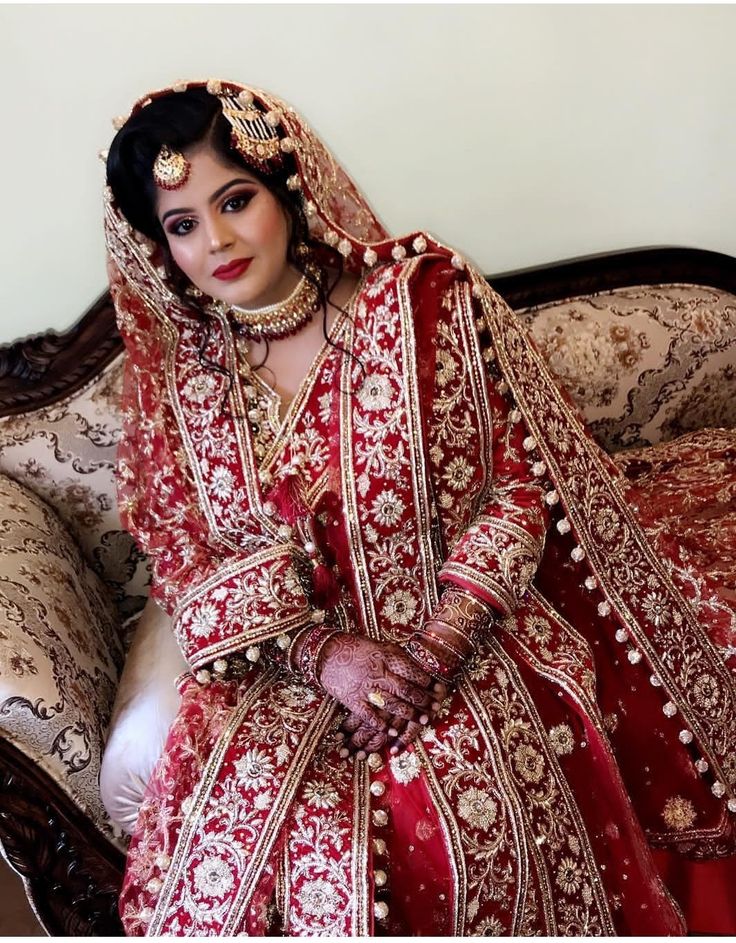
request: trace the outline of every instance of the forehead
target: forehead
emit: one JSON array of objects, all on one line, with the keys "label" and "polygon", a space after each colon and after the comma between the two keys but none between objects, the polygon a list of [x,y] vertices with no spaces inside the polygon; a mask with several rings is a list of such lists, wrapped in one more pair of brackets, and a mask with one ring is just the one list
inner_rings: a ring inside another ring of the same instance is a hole
[{"label": "forehead", "polygon": [[184,185],[174,190],[166,190],[156,187],[156,209],[159,215],[176,208],[194,208],[207,205],[213,194],[232,180],[245,180],[255,183],[259,182],[255,176],[243,168],[224,160],[210,145],[201,145],[183,152],[189,164],[189,175]]}]

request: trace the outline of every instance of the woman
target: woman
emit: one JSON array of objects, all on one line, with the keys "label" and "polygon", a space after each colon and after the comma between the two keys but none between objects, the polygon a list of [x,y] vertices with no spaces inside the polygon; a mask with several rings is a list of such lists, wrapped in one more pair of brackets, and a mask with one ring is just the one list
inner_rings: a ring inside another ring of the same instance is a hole
[{"label": "woman", "polygon": [[192,669],[178,681],[183,702],[143,804],[129,854],[120,910],[128,934],[649,934],[685,932],[682,915],[657,875],[651,846],[709,859],[733,854],[736,772],[735,680],[727,664],[731,611],[723,597],[662,557],[666,534],[648,540],[631,507],[642,499],[595,444],[509,309],[469,264],[425,233],[390,239],[344,172],[290,107],[262,91],[212,79],[152,93],[123,121],[109,153],[106,224],[113,295],[129,357],[118,483],[123,521],[153,562],[152,593],[173,616],[177,638]]}]

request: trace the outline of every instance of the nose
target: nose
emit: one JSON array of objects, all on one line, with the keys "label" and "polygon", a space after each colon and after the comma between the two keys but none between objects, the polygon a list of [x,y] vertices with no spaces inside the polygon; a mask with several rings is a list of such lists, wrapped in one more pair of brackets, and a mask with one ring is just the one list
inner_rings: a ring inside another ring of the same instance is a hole
[{"label": "nose", "polygon": [[226,222],[219,217],[208,222],[208,236],[211,254],[216,254],[232,246],[234,241],[232,234]]}]

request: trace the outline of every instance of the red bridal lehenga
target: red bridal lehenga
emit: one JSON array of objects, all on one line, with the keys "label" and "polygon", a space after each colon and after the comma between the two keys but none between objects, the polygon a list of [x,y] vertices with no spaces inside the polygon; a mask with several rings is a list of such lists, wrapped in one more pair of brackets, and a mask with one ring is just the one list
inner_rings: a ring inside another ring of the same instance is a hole
[{"label": "red bridal lehenga", "polygon": [[[129,355],[119,477],[123,519],[153,563],[153,594],[173,616],[176,635],[193,671],[180,678],[181,708],[151,782],[131,842],[120,908],[128,935],[316,935],[681,934],[689,928],[658,874],[665,873],[689,915],[693,887],[712,910],[710,930],[736,929],[724,888],[736,847],[736,707],[735,702],[736,434],[711,430],[613,461],[593,442],[515,316],[473,268],[425,233],[391,241],[349,180],[295,113],[267,94],[228,83],[209,84],[230,106],[279,111],[278,138],[288,138],[314,236],[338,247],[361,280],[346,314],[339,317],[282,423],[277,395],[248,368],[226,314],[214,308],[205,335],[203,321],[179,302],[158,275],[154,248],[131,232],[108,192],[106,223],[114,297]],[[491,604],[499,615],[431,729],[403,754],[341,760],[334,735],[342,715],[339,704],[283,667],[282,645],[313,619],[321,600],[304,576],[303,527],[313,533],[340,589],[328,617],[349,630],[401,643],[435,607],[443,587],[455,583]],[[231,681],[201,673],[219,658],[242,668]],[[278,500],[286,480],[301,509]],[[266,417],[256,428],[245,418],[254,407]]]}]

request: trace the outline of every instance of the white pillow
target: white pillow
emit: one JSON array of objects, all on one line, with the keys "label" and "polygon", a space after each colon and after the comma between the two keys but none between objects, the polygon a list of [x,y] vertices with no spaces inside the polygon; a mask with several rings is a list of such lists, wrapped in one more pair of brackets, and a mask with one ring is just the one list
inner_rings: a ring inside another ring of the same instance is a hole
[{"label": "white pillow", "polygon": [[179,708],[180,698],[174,682],[188,667],[173,634],[170,617],[150,598],[140,618],[124,667],[113,708],[107,741],[100,772],[100,788],[102,801],[112,821],[128,833],[132,833],[148,781],[160,756],[170,727]]}]

